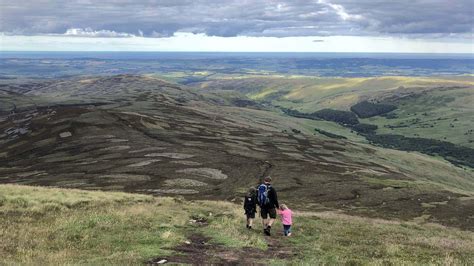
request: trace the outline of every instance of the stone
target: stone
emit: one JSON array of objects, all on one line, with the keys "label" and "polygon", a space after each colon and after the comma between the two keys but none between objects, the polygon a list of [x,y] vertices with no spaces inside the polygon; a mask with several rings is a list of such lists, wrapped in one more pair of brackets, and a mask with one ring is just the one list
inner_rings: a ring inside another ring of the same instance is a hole
[{"label": "stone", "polygon": [[66,132],[62,132],[58,135],[62,138],[67,138],[72,136],[72,133],[68,131],[64,131]]}]

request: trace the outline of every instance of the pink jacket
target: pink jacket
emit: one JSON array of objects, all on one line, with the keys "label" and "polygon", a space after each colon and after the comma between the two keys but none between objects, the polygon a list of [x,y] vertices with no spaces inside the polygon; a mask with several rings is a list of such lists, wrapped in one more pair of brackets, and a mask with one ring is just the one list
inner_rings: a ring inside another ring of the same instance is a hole
[{"label": "pink jacket", "polygon": [[292,211],[290,209],[287,209],[283,210],[278,210],[278,214],[282,215],[281,216],[282,224],[285,225],[292,225]]}]

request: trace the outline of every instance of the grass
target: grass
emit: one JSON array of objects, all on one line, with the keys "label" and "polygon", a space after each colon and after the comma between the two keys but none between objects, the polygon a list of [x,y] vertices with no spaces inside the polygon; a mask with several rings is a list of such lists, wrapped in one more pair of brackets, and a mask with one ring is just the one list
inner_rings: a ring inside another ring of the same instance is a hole
[{"label": "grass", "polygon": [[287,240],[301,253],[301,258],[294,262],[314,265],[323,264],[361,264],[378,265],[382,264],[395,265],[428,264],[441,265],[471,265],[474,261],[474,235],[470,232],[465,232],[436,225],[422,225],[411,223],[361,218],[329,212],[325,213],[304,215],[295,219],[294,236]]},{"label": "grass", "polygon": [[[154,198],[150,196],[112,192],[95,192],[66,189],[31,187],[15,185],[0,185],[0,264],[138,264],[155,257],[165,257],[173,254],[172,248],[184,243],[190,234],[203,234],[212,238],[210,242],[222,245],[230,251],[244,247],[253,247],[263,250],[267,250],[267,242],[260,232],[260,224],[256,220],[256,231],[248,232],[245,228],[241,206],[229,202],[207,201],[189,201],[179,198]],[[295,212],[294,236],[287,238],[281,237],[279,221],[274,227],[275,237],[279,239],[283,247],[292,249],[297,255],[292,261],[273,259],[273,264],[286,264],[290,263],[310,265],[319,264],[423,264],[468,265],[474,262],[474,233],[432,224],[420,224],[412,222],[392,221],[351,216],[335,212]],[[208,222],[207,227],[190,223],[190,219],[202,219]]]},{"label": "grass", "polygon": [[[410,185],[425,184],[424,188],[432,188],[429,190],[447,190],[452,192],[470,196],[474,195],[474,170],[470,168],[465,169],[453,166],[451,163],[442,158],[427,155],[416,152],[412,152],[400,151],[392,149],[388,149],[366,145],[365,147],[373,150],[373,154],[368,154],[351,150],[345,151],[344,154],[350,158],[355,163],[361,163],[371,161],[402,173],[413,180],[407,182],[402,181],[403,184]],[[369,178],[362,178],[369,183],[379,182],[377,184],[388,185],[393,185],[388,183],[379,183],[382,182],[397,182],[401,180]]]},{"label": "grass", "polygon": [[[260,237],[242,235],[241,220],[237,219],[237,213],[233,204],[221,202],[186,202],[180,199],[166,198],[154,198],[150,196],[111,192],[93,192],[77,190],[31,187],[14,185],[0,185],[0,259],[0,264],[105,264],[114,263],[127,264],[142,263],[148,259],[159,256],[167,256],[174,252],[170,249],[185,242],[191,230],[201,231],[188,221],[195,216],[207,216],[211,222],[209,235],[214,235],[216,231],[220,232],[217,242],[225,242],[234,239],[232,246],[254,246],[266,248]],[[215,226],[212,218],[219,223]],[[226,230],[228,226],[234,230]],[[231,213],[224,213],[230,209]]]},{"label": "grass", "polygon": [[[215,78],[201,83],[201,88],[230,88],[234,91],[240,91],[248,97],[258,101],[270,101],[275,105],[290,109],[294,109],[304,113],[311,113],[326,108],[341,110],[349,110],[351,106],[366,98],[383,98],[394,94],[421,91],[427,88],[452,87],[448,90],[435,89],[418,97],[405,97],[394,113],[399,116],[395,119],[388,119],[379,116],[366,119],[361,119],[361,123],[373,124],[378,126],[377,134],[399,134],[409,137],[418,137],[431,138],[473,148],[474,144],[472,128],[474,112],[471,106],[474,99],[472,88],[474,81],[471,76],[447,77],[412,77],[396,76],[361,78],[315,77],[299,76],[295,77],[271,75],[267,76],[242,75],[239,79],[221,79]],[[349,134],[348,139],[357,140]],[[327,131],[331,128],[320,128]]]},{"label": "grass", "polygon": [[249,76],[238,81],[240,85],[247,90],[253,87],[252,91],[247,93],[247,96],[256,100],[264,100],[273,93],[279,92],[283,93],[282,97],[273,102],[288,108],[292,107],[304,112],[313,112],[321,109],[328,108],[346,110],[359,101],[360,97],[388,92],[401,86],[410,87],[454,86],[471,86],[474,84],[471,78],[467,78],[421,77],[407,77],[397,76],[365,78],[342,78],[298,77],[294,78],[273,76],[263,77],[253,77]]},{"label": "grass", "polygon": [[[467,147],[474,148],[473,133],[469,133],[474,122],[474,111],[471,104],[474,99],[474,95],[471,88],[460,88],[455,90],[443,91],[431,91],[429,94],[403,100],[399,106],[399,109],[393,112],[398,116],[394,119],[389,119],[379,116],[361,120],[362,123],[368,123],[378,125],[378,134],[400,134],[409,137],[422,137],[435,139],[450,142]],[[387,126],[396,126],[392,129]]]}]

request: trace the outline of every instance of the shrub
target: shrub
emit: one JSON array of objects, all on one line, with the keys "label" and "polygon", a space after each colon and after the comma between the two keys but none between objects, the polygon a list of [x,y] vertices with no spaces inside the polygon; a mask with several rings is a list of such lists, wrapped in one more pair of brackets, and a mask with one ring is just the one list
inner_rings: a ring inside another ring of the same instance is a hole
[{"label": "shrub", "polygon": [[359,123],[358,119],[354,113],[348,111],[344,111],[329,109],[323,109],[318,111],[311,114],[311,115],[327,121],[330,121],[335,122],[344,125],[354,125]]},{"label": "shrub", "polygon": [[346,137],[339,135],[335,134],[319,129],[315,128],[315,131],[323,135],[331,138],[340,139],[347,139]]},{"label": "shrub", "polygon": [[379,144],[384,147],[408,151],[417,151],[431,155],[438,155],[455,164],[460,165],[458,164],[474,167],[474,149],[466,147],[459,146],[449,142],[432,139],[423,138],[415,137],[417,138],[406,137],[401,135],[387,134],[377,135],[374,134],[365,136],[371,142]]},{"label": "shrub", "polygon": [[356,104],[350,108],[351,111],[355,113],[358,117],[363,118],[367,118],[380,115],[390,112],[398,108],[394,105],[386,104],[374,103],[366,101],[363,101]]},{"label": "shrub", "polygon": [[367,124],[359,123],[360,124],[353,125],[351,128],[355,131],[362,134],[374,134],[375,132],[378,128],[378,126],[376,125]]}]

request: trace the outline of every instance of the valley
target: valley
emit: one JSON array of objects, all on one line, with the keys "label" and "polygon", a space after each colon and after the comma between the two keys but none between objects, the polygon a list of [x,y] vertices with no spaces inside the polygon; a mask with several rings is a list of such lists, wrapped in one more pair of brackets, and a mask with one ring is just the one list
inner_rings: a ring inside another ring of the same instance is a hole
[{"label": "valley", "polygon": [[386,149],[349,139],[335,139],[316,132],[312,120],[296,118],[265,108],[250,108],[236,107],[217,94],[210,96],[196,89],[166,82],[153,77],[128,75],[109,77],[87,78],[29,83],[3,86],[3,90],[16,97],[22,95],[29,100],[16,103],[16,109],[11,113],[4,110],[1,140],[2,146],[0,176],[2,182],[29,185],[40,185],[97,190],[123,191],[156,195],[183,195],[191,199],[204,199],[239,200],[248,186],[257,184],[263,176],[269,174],[273,176],[282,198],[299,208],[310,210],[340,209],[346,212],[373,217],[390,217],[408,220],[424,217],[429,221],[472,230],[472,215],[465,207],[473,205],[472,194],[474,187],[472,170],[456,167],[443,160],[420,154]]},{"label": "valley", "polygon": [[[32,263],[35,257],[46,263],[109,263],[122,262],[155,264],[163,259],[173,263],[196,263],[200,261],[212,261],[217,263],[254,262],[265,258],[275,264],[292,262],[309,263],[370,263],[376,258],[382,263],[468,263],[473,260],[470,249],[474,227],[474,185],[472,133],[473,117],[473,79],[470,75],[443,77],[388,76],[380,77],[321,77],[264,73],[224,72],[195,79],[176,78],[176,72],[135,74],[80,75],[44,78],[21,75],[0,80],[0,211],[3,215],[1,237],[10,241],[3,245],[0,254],[8,262]],[[296,235],[287,242],[244,231],[240,206],[242,198],[250,186],[257,186],[266,175],[272,175],[280,200],[296,211]],[[12,223],[25,227],[31,217],[40,217],[29,232],[54,240],[31,246],[21,232],[11,229]],[[127,236],[132,246],[124,246],[121,240],[101,231],[105,226],[118,236]],[[53,245],[73,246],[78,256]],[[159,210],[171,211],[171,216],[163,215]],[[125,228],[133,224],[134,229],[127,234]],[[89,237],[97,238],[99,242],[90,242]],[[143,220],[131,221],[137,215]],[[409,252],[415,246],[415,256]],[[46,226],[51,222],[60,226]]]}]

